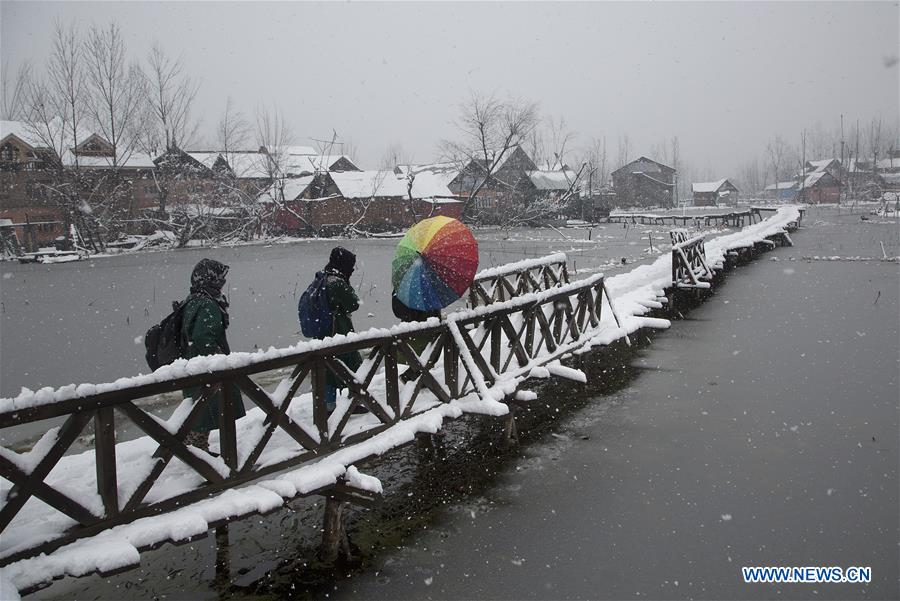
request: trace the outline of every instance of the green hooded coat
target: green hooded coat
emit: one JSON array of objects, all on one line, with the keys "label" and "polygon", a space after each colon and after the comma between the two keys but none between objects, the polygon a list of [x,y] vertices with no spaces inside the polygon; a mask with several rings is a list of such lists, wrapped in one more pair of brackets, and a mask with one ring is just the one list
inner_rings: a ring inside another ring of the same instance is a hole
[{"label": "green hooded coat", "polygon": [[[189,296],[183,313],[182,334],[187,342],[187,350],[184,357],[188,359],[199,356],[230,353],[222,311],[217,302],[206,296],[198,294]],[[192,429],[197,432],[208,432],[219,428],[220,405],[223,396],[220,390],[209,401]],[[235,400],[235,418],[244,417],[245,412],[239,388],[232,384],[232,393]],[[201,387],[191,387],[183,391],[185,398],[189,397],[196,398],[201,392]]]}]

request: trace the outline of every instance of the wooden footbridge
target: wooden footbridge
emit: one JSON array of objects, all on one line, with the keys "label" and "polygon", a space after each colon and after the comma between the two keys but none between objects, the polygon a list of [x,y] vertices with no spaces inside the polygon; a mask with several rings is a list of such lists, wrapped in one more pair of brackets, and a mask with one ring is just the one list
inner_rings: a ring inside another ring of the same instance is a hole
[{"label": "wooden footbridge", "polygon": [[[0,399],[0,434],[7,442],[24,423],[47,422],[46,434],[25,453],[0,446],[0,579],[25,592],[51,578],[120,571],[140,563],[140,552],[167,543],[187,543],[230,521],[276,510],[298,497],[321,494],[327,498],[323,544],[334,551],[343,536],[340,515],[343,502],[372,503],[382,492],[381,483],[355,466],[440,428],[445,420],[476,413],[506,419],[508,432],[515,433],[514,408],[535,397],[522,388],[530,379],[554,376],[584,381],[585,374],[562,363],[569,356],[622,339],[643,327],[668,327],[668,320],[647,315],[681,294],[707,292],[717,273],[779,243],[790,244],[787,232],[799,226],[800,211],[790,207],[741,231],[711,240],[674,231],[672,252],[653,263],[607,280],[601,274],[570,282],[563,254],[482,271],[470,290],[470,307],[420,324],[404,324],[266,351],[180,360],[155,372],[104,384],[25,391],[16,398]],[[211,433],[209,452],[189,445],[185,439],[211,396],[222,391],[220,430]],[[146,400],[196,386],[203,392],[180,403],[166,420],[148,412]],[[325,381],[329,373],[345,386],[332,413],[325,407]],[[354,373],[338,357],[353,350],[363,354],[363,365]],[[248,407],[246,417],[234,420],[238,389]],[[143,434],[132,440],[118,439],[128,424]],[[422,352],[414,351],[413,339],[430,341]],[[90,446],[83,452],[72,451],[77,440]]]},{"label": "wooden footbridge", "polygon": [[[747,225],[764,221],[763,213],[775,212],[779,209],[769,207],[750,207],[743,210],[737,210],[720,213],[699,215],[689,215],[634,213],[623,213],[611,214],[608,218],[609,223],[626,223],[648,225],[669,225],[685,227],[717,226],[743,227]],[[804,209],[798,209],[799,214],[798,225],[802,218]]]}]

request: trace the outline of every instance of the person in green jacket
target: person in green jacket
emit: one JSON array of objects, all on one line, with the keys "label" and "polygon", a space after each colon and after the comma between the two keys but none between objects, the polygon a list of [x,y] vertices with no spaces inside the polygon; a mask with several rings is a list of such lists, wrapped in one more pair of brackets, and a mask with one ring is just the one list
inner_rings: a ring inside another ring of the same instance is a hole
[{"label": "person in green jacket", "polygon": [[[186,299],[183,311],[181,331],[186,350],[184,358],[188,359],[203,355],[229,354],[230,350],[225,331],[229,326],[228,302],[222,292],[229,267],[215,260],[204,258],[195,266],[191,275],[190,295]],[[208,436],[210,431],[219,428],[220,406],[223,396],[220,390],[209,400],[187,438],[187,443],[206,450],[208,446]],[[239,388],[232,383],[233,397],[235,401],[235,417],[244,417],[245,412]],[[184,397],[196,398],[201,392],[201,387],[193,387],[183,390]]]},{"label": "person in green jacket", "polygon": [[[359,307],[359,299],[349,280],[355,268],[356,256],[350,251],[341,247],[336,247],[331,250],[329,261],[324,270],[326,278],[326,289],[332,316],[333,328],[332,335],[348,334],[355,331],[351,316]],[[329,411],[333,410],[335,405],[337,389],[344,387],[329,370],[327,377],[326,388],[326,405]],[[362,359],[359,351],[353,351],[337,356],[350,370],[355,372],[362,364]]]}]

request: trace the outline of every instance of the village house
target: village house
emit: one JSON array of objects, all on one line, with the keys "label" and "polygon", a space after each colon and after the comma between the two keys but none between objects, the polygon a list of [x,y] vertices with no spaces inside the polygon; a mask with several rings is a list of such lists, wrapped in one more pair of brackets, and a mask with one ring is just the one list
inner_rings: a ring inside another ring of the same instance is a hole
[{"label": "village house", "polygon": [[811,204],[836,203],[840,202],[841,188],[841,182],[828,171],[823,170],[811,173],[806,176],[798,183],[796,201]]},{"label": "village house", "polygon": [[839,159],[833,158],[828,159],[812,160],[806,162],[804,172],[806,174],[825,171],[841,182],[846,181],[847,171],[841,163]]},{"label": "village house", "polygon": [[488,166],[484,159],[471,159],[447,185],[455,195],[464,200],[484,181],[475,199],[474,207],[478,212],[482,221],[489,223],[499,223],[514,213],[528,213],[528,208],[542,201],[542,210],[534,214],[540,217],[553,217],[565,208],[557,203],[570,198],[578,198],[580,192],[577,184],[578,174],[563,165],[564,169],[540,169],[531,158],[519,145],[508,151],[497,164],[493,172],[487,177]]},{"label": "village house", "polygon": [[449,185],[451,192],[458,197],[465,199],[484,181],[475,200],[475,209],[489,212],[498,208],[498,204],[505,198],[524,196],[527,188],[532,186],[528,172],[538,170],[537,165],[519,145],[507,150],[498,162],[493,171],[488,178],[489,162],[482,158],[474,158],[466,163]]},{"label": "village house", "polygon": [[60,147],[52,149],[33,125],[20,121],[0,121],[0,217],[11,220],[15,237],[25,250],[33,251],[40,247],[51,246],[70,236],[72,221],[67,199],[57,191],[77,186],[83,196],[101,200],[104,212],[115,215],[122,231],[126,230],[144,207],[154,205],[153,162],[149,155],[134,151],[117,154],[110,143],[98,134],[85,131],[79,132],[77,144],[64,142],[71,134],[64,131],[61,120],[48,123],[50,136]]},{"label": "village house", "polygon": [[274,232],[302,235],[335,234],[345,232],[349,228],[372,233],[398,230],[409,226],[423,218],[438,215],[459,217],[461,204],[440,179],[424,172],[411,179],[392,170],[323,172],[296,178],[289,178],[275,182],[260,196],[259,201],[268,206],[269,221]]},{"label": "village house", "polygon": [[670,208],[674,205],[675,169],[643,156],[611,172],[613,186],[617,195],[617,200],[620,207],[657,207]]},{"label": "village house", "polygon": [[722,179],[712,182],[692,183],[693,202],[694,206],[715,206],[718,204],[725,204],[731,206],[736,205],[739,194],[738,188],[731,183],[728,179]]},{"label": "village house", "polygon": [[780,202],[791,202],[795,201],[799,190],[797,181],[792,180],[790,181],[778,182],[767,186],[764,190],[765,197],[770,200]]}]

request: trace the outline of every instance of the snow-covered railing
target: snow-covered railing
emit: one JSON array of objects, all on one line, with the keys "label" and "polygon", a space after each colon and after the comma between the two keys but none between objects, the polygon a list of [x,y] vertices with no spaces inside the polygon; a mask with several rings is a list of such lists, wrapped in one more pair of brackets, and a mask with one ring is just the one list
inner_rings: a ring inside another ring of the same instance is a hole
[{"label": "snow-covered railing", "polygon": [[715,275],[707,263],[703,235],[699,235],[692,238],[687,238],[687,233],[683,231],[670,232],[673,242],[671,254],[672,266],[672,285],[679,288],[709,289],[711,286],[710,282]]},{"label": "snow-covered railing", "polygon": [[708,226],[713,224],[730,225],[736,227],[743,226],[748,223],[752,224],[763,219],[758,208],[752,207],[745,210],[738,210],[721,213],[711,214],[692,215],[633,213],[614,213],[607,218],[610,223],[626,223],[630,221],[633,224],[664,224],[668,223],[686,225],[691,222],[694,226],[704,225]]},{"label": "snow-covered railing", "polygon": [[[622,335],[601,275],[450,315],[446,318],[310,343],[298,350],[251,361],[252,354],[197,358],[164,368],[172,375],[150,382],[138,379],[113,385],[81,386],[68,391],[43,391],[26,398],[0,400],[0,431],[55,417],[65,417],[63,425],[50,428],[31,450],[22,454],[0,446],[0,565],[13,564],[24,570],[41,553],[59,554],[81,547],[80,538],[124,537],[135,552],[118,554],[111,570],[134,564],[138,549],[202,534],[214,523],[276,508],[292,497],[313,494],[364,495],[381,488],[350,477],[351,464],[409,441],[416,431],[435,431],[434,421],[467,413],[507,414],[506,400],[529,377],[549,373],[582,379],[584,375],[558,364],[561,359],[602,336],[608,342]],[[211,432],[208,451],[188,444],[188,435],[213,396],[218,394],[221,430]],[[184,400],[166,420],[140,407],[141,398],[190,388],[200,390],[196,398]],[[325,386],[328,378],[346,389],[330,414],[325,406]],[[92,449],[79,454],[65,455],[89,424],[93,424]],[[261,376],[282,370],[291,372],[269,391],[256,382]],[[118,443],[116,433],[126,425],[136,426],[145,436]],[[242,419],[233,419],[238,390],[253,406]],[[352,373],[340,356],[357,351],[365,357],[360,368]],[[201,519],[186,506],[212,507]],[[368,413],[355,414],[356,407],[364,407]],[[426,340],[424,352],[413,350]]]},{"label": "snow-covered railing", "polygon": [[566,254],[556,253],[548,256],[520,261],[484,270],[476,274],[469,292],[469,305],[473,307],[504,301],[526,293],[546,290],[558,285],[567,284],[569,280],[566,265]]}]

